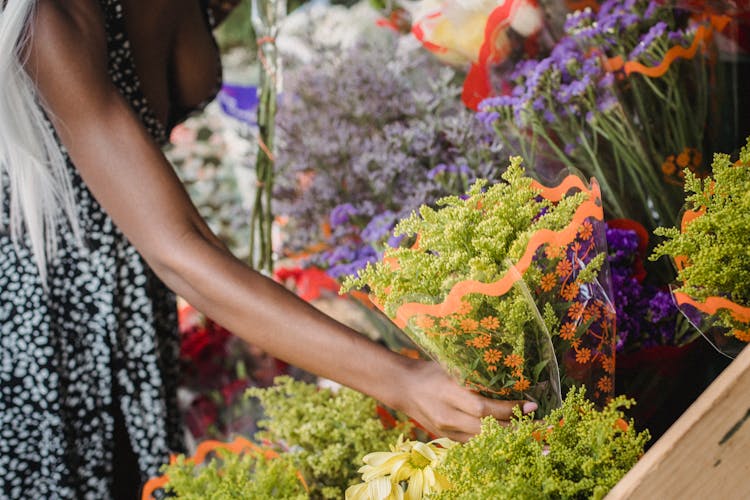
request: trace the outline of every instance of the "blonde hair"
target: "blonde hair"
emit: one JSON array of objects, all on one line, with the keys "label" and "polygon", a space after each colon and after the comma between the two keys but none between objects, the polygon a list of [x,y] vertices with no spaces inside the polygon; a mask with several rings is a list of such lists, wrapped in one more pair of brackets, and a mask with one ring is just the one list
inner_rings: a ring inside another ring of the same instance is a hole
[{"label": "blonde hair", "polygon": [[26,46],[31,35],[36,0],[5,0],[0,6],[0,106],[0,206],[4,206],[6,193],[9,197],[9,227],[0,227],[0,230],[9,232],[17,249],[26,236],[42,281],[47,286],[47,262],[56,254],[62,236],[59,232],[60,223],[66,219],[75,238],[80,243],[82,239],[76,212],[73,190],[64,156],[50,123],[47,119],[48,114],[32,80],[25,70]]}]

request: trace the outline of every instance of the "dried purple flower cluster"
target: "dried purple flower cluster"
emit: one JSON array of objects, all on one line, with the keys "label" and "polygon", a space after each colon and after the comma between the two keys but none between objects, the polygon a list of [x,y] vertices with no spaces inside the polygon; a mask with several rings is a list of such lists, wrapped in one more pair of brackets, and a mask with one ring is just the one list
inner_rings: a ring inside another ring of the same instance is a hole
[{"label": "dried purple flower cluster", "polygon": [[477,177],[499,180],[507,153],[503,152],[494,133],[489,132],[460,101],[454,73],[422,51],[407,49],[395,38],[376,43],[364,42],[343,53],[321,55],[320,59],[293,71],[286,81],[286,99],[281,103],[278,119],[280,146],[277,160],[276,213],[287,218],[284,252],[307,252],[311,263],[324,267],[334,277],[353,273],[377,259],[387,244],[397,245],[399,240],[389,236],[396,222],[423,204],[429,204],[446,195],[462,193]]}]

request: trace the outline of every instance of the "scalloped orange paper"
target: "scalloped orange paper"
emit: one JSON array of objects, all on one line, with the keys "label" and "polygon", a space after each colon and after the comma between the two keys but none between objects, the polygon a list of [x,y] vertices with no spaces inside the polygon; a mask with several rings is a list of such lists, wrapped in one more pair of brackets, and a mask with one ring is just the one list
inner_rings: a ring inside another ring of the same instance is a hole
[{"label": "scalloped orange paper", "polygon": [[662,77],[669,69],[675,60],[682,58],[688,60],[693,59],[702,45],[710,42],[715,32],[721,32],[724,28],[732,19],[727,16],[721,16],[711,15],[709,25],[702,25],[697,28],[693,41],[689,47],[675,46],[669,49],[662,60],[657,64],[653,66],[647,66],[637,61],[624,61],[621,56],[610,58],[606,60],[604,65],[606,70],[611,72],[622,70],[628,75],[635,73],[639,73],[654,78]]},{"label": "scalloped orange paper", "polygon": [[543,245],[564,246],[573,242],[577,235],[580,227],[587,218],[603,221],[604,217],[600,189],[597,183],[593,178],[589,189],[578,176],[568,175],[558,186],[546,187],[535,181],[531,185],[540,191],[541,196],[556,203],[572,188],[588,194],[588,199],[577,209],[571,222],[561,231],[541,230],[534,234],[530,240],[526,250],[517,263],[512,266],[500,280],[490,283],[485,283],[473,280],[462,281],[454,285],[444,301],[438,304],[406,303],[399,307],[393,320],[398,327],[403,329],[411,318],[418,315],[427,314],[437,317],[444,317],[454,313],[462,307],[461,297],[471,293],[476,293],[491,296],[502,296],[520,279],[531,263],[534,255]]}]

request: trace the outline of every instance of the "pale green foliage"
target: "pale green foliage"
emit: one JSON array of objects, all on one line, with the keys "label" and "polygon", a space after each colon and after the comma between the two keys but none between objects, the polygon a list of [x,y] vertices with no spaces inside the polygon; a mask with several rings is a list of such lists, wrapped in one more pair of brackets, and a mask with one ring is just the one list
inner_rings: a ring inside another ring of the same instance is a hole
[{"label": "pale green foliage", "polygon": [[687,256],[689,265],[679,272],[678,280],[681,284],[680,290],[698,299],[704,299],[710,296],[724,296],[744,306],[750,305],[750,137],[748,143],[741,151],[739,164],[734,165],[727,154],[716,154],[713,160],[712,177],[701,179],[687,171],[685,183],[687,209],[705,209],[705,214],[689,223],[682,233],[678,228],[660,228],[655,231],[657,235],[665,236],[667,241],[658,246],[651,257],[652,261],[662,256]]},{"label": "pale green foliage", "polygon": [[259,398],[268,418],[258,423],[263,430],[257,437],[275,443],[282,443],[290,449],[290,456],[307,481],[313,498],[343,498],[345,488],[358,482],[357,470],[362,462],[362,458],[373,450],[385,449],[403,433],[408,433],[412,427],[404,418],[394,429],[385,429],[377,415],[375,400],[351,389],[341,388],[336,393],[287,377],[277,377],[274,386],[265,389],[251,388],[247,395]]},{"label": "pale green foliage", "polygon": [[637,434],[631,421],[625,430],[622,408],[630,408],[632,401],[619,396],[599,412],[585,397],[585,389],[579,388],[570,390],[561,408],[555,410],[542,421],[534,421],[531,416],[521,416],[508,427],[502,426],[493,418],[485,418],[482,423],[482,432],[465,444],[451,449],[440,469],[452,484],[452,489],[433,497],[437,499],[483,500],[489,498],[497,500],[526,499],[555,499],[602,498],[637,461],[650,437],[647,431]]},{"label": "pale green foliage", "polygon": [[267,459],[254,453],[237,454],[224,451],[218,451],[218,458],[213,458],[208,465],[197,465],[185,461],[184,457],[179,457],[176,463],[163,468],[170,480],[165,490],[176,498],[182,500],[203,500],[209,498],[213,500],[230,500],[234,499],[261,500],[273,498],[282,498],[290,500],[303,500],[309,498],[297,476],[291,457],[283,455],[274,459]]}]

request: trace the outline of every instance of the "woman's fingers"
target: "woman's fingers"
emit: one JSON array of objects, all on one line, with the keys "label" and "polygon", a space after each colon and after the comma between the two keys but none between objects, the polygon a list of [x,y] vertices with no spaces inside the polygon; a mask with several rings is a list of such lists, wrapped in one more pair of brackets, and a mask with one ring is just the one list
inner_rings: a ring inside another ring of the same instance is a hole
[{"label": "woman's fingers", "polygon": [[419,376],[410,378],[406,394],[412,396],[406,398],[407,403],[404,409],[430,432],[440,436],[445,436],[463,443],[481,431],[481,418],[488,416],[496,418],[501,424],[507,425],[513,416],[515,408],[520,408],[523,414],[531,413],[537,409],[536,403],[521,400],[505,401],[486,398],[462,386],[452,379],[436,363],[421,362],[416,366],[420,371]]},{"label": "woman's fingers", "polygon": [[502,401],[485,399],[486,410],[483,416],[490,415],[501,421],[508,421],[513,417],[515,408],[520,408],[523,415],[535,411],[538,407],[536,403],[527,401]]}]

